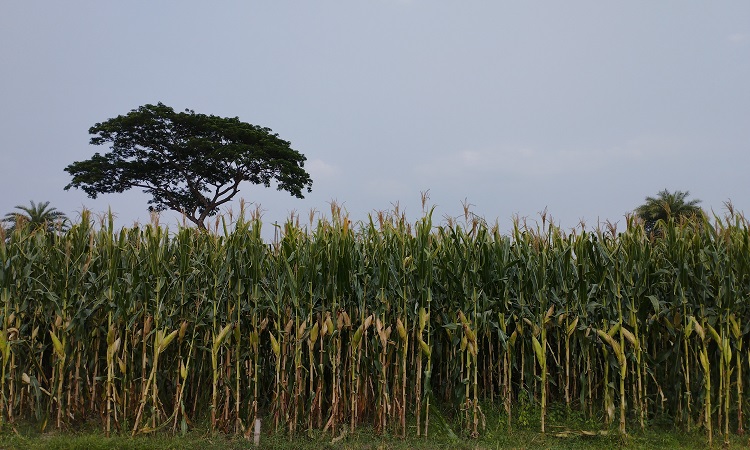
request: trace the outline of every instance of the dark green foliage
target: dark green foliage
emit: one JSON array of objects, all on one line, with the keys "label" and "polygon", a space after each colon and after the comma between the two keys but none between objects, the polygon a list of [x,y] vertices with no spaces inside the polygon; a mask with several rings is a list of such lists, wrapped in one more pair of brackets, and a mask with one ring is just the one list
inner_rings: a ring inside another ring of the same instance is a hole
[{"label": "dark green foliage", "polygon": [[[587,431],[596,426],[615,434],[615,411],[623,405],[629,434],[662,422],[696,431],[710,423],[729,435],[747,426],[748,355],[750,332],[750,237],[746,220],[738,215],[697,227],[666,223],[663,238],[652,242],[640,225],[631,222],[622,234],[599,230],[565,233],[553,226],[543,229],[517,226],[510,237],[477,221],[433,228],[428,216],[412,227],[402,217],[384,216],[355,228],[339,211],[310,230],[286,223],[282,239],[269,245],[260,238],[260,220],[243,221],[219,234],[181,228],[172,234],[153,226],[116,231],[111,222],[97,232],[85,220],[64,234],[26,233],[0,245],[0,312],[8,350],[2,388],[3,422],[25,418],[53,425],[57,415],[65,426],[110,415],[115,429],[132,430],[142,397],[148,399],[140,429],[189,430],[216,410],[214,428],[240,434],[260,416],[266,430],[283,430],[296,436],[325,429],[332,437],[369,424],[381,433],[415,435],[417,419],[431,435],[469,437],[511,429],[527,432],[547,413],[548,435],[558,432],[559,421],[577,419]],[[155,373],[156,401],[144,386],[152,369]],[[535,356],[534,342],[545,342],[542,358]],[[403,429],[397,417],[401,407],[409,414]],[[162,344],[158,337],[178,332],[170,344]],[[540,408],[543,389],[547,389],[548,412]],[[713,406],[708,417],[702,412],[707,397]],[[109,369],[112,395],[105,395]],[[546,365],[547,385],[543,387],[541,371]],[[52,335],[63,344],[58,354]]]},{"label": "dark green foliage", "polygon": [[11,225],[7,231],[11,232],[18,226],[23,224],[33,229],[43,229],[49,232],[57,230],[63,231],[67,229],[69,220],[64,213],[53,207],[49,207],[49,201],[36,204],[32,200],[29,207],[21,205],[14,206],[20,212],[11,212],[6,214],[2,221]]},{"label": "dark green foliage", "polygon": [[92,145],[111,144],[111,151],[103,155],[96,153],[91,159],[72,163],[64,169],[74,178],[64,189],[81,188],[92,198],[104,193],[120,193],[133,188],[140,188],[152,196],[150,209],[158,211],[168,209],[184,213],[186,217],[201,228],[205,228],[205,219],[217,213],[221,205],[231,200],[239,191],[240,184],[245,181],[269,187],[272,181],[276,181],[278,189],[287,191],[295,197],[302,198],[304,190],[311,191],[312,180],[304,168],[305,156],[290,147],[290,143],[281,139],[270,129],[242,122],[237,118],[225,118],[211,115],[197,114],[193,111],[177,112],[162,103],[155,105],[147,104],[120,116],[95,125],[89,131]]},{"label": "dark green foliage", "polygon": [[702,201],[696,199],[686,201],[690,191],[676,191],[672,193],[665,189],[658,193],[657,197],[646,197],[645,203],[636,208],[635,212],[638,217],[643,220],[646,231],[650,234],[654,233],[659,221],[667,222],[671,219],[677,221],[695,218],[701,219],[705,212],[697,205]]}]

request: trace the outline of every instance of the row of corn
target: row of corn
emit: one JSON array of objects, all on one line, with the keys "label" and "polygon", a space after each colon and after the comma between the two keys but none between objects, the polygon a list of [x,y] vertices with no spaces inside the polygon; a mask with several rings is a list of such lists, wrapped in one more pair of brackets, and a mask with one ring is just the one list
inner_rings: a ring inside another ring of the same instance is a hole
[{"label": "row of corn", "polygon": [[94,226],[87,213],[66,233],[48,233],[21,228],[0,238],[0,426],[24,419],[59,428],[99,419],[106,430],[137,434],[159,430],[185,431],[199,421],[208,421],[213,430],[249,434],[256,417],[276,431],[292,434],[320,430],[336,435],[364,424],[388,433],[425,435],[436,429],[476,436],[486,427],[486,409],[497,410],[512,428],[519,403],[538,405],[541,431],[545,431],[549,405],[562,405],[624,432],[664,417],[685,428],[704,428],[708,437],[744,431],[750,355],[750,250],[747,221],[736,214],[699,223],[665,224],[652,236],[632,219],[624,231],[575,229],[567,233],[545,220],[530,227],[518,221],[508,235],[468,214],[464,222],[433,226],[431,212],[412,225],[399,213],[378,213],[365,222],[353,225],[335,204],[331,216],[302,227],[294,218],[284,225],[274,243],[263,240],[259,217],[222,222],[210,233],[183,227],[172,233],[157,224],[115,230],[111,217]]}]

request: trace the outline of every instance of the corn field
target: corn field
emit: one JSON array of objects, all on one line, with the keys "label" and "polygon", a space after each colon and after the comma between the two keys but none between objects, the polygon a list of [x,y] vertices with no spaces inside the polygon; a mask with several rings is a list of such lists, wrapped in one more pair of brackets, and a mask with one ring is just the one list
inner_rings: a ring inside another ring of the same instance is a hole
[{"label": "corn field", "polygon": [[421,436],[450,427],[465,436],[478,436],[486,425],[485,412],[491,407],[512,428],[520,400],[540,409],[539,430],[545,431],[549,405],[560,405],[625,432],[665,418],[686,429],[702,428],[709,438],[745,432],[750,363],[750,238],[747,221],[736,213],[701,223],[665,224],[658,236],[649,236],[634,219],[619,234],[614,227],[587,231],[582,226],[567,233],[544,219],[533,227],[518,221],[507,235],[471,215],[436,227],[429,211],[413,225],[398,211],[374,214],[367,222],[353,224],[335,204],[331,216],[300,227],[298,216],[287,221],[272,244],[263,240],[259,215],[218,223],[211,233],[183,227],[172,233],[157,223],[115,230],[111,216],[95,227],[88,213],[65,233],[32,232],[21,227],[0,239],[1,353],[0,428],[24,419],[60,429],[96,419],[107,432],[148,433],[156,430],[185,431],[201,420],[216,431],[250,435],[255,418],[263,418],[264,429],[295,435],[313,430],[337,435],[364,425],[392,434]]}]

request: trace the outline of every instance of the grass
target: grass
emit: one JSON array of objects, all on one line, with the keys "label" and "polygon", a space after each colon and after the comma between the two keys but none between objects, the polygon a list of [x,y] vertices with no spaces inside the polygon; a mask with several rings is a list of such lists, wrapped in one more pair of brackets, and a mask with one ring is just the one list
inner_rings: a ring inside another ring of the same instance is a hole
[{"label": "grass", "polygon": [[[705,431],[697,429],[689,433],[662,423],[651,423],[645,431],[633,428],[625,438],[618,435],[616,423],[608,431],[598,421],[584,418],[577,412],[566,413],[557,405],[551,411],[547,434],[538,432],[538,408],[531,407],[523,412],[527,415],[516,417],[513,431],[507,431],[504,415],[492,410],[487,410],[487,427],[478,438],[470,438],[448,429],[448,425],[432,424],[429,437],[415,437],[413,422],[406,439],[385,433],[377,434],[370,426],[360,426],[352,433],[346,431],[335,437],[316,430],[310,434],[303,432],[292,438],[283,433],[262,435],[259,448],[252,441],[238,436],[219,433],[212,434],[207,420],[183,435],[163,432],[133,437],[127,432],[106,437],[100,424],[94,421],[83,424],[81,429],[68,429],[41,432],[39,425],[29,422],[17,423],[14,429],[6,425],[0,435],[0,450],[19,449],[130,449],[134,450],[147,449],[207,449],[230,450],[238,449],[327,450],[404,450],[441,449],[474,450],[511,449],[683,449],[708,448]],[[729,448],[749,448],[750,442],[747,436],[732,435]],[[721,443],[714,441],[714,447],[721,447]]]},{"label": "grass", "polygon": [[[614,433],[602,436],[585,436],[557,437],[550,433],[544,434],[534,431],[521,430],[508,433],[490,433],[478,439],[455,440],[442,436],[403,439],[386,435],[376,435],[370,430],[364,429],[333,439],[329,436],[299,437],[292,439],[282,435],[262,437],[260,449],[296,449],[335,450],[339,449],[376,450],[411,450],[443,448],[473,450],[509,449],[682,449],[709,448],[702,433],[686,433],[676,430],[649,430],[643,433],[635,432],[622,439]],[[5,449],[165,449],[256,449],[251,440],[222,435],[212,436],[208,433],[192,432],[182,436],[163,434],[133,437],[126,435],[107,437],[101,432],[95,431],[59,432],[35,433],[21,435],[5,433],[0,436],[0,448]],[[729,448],[747,448],[750,443],[746,437],[734,436]]]}]

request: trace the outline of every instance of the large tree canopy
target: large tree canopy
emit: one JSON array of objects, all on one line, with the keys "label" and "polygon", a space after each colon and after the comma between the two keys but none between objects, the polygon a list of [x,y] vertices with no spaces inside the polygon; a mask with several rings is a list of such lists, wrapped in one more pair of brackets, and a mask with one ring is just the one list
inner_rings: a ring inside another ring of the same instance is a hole
[{"label": "large tree canopy", "polygon": [[74,178],[64,189],[81,188],[92,198],[104,193],[118,193],[134,188],[141,188],[152,196],[149,209],[155,211],[170,209],[180,212],[199,227],[205,228],[205,219],[217,213],[221,205],[231,200],[239,191],[240,184],[245,181],[270,187],[271,181],[275,180],[278,190],[285,190],[295,197],[304,198],[303,190],[311,191],[312,180],[304,168],[305,156],[291,148],[290,143],[281,139],[270,129],[242,122],[237,118],[224,118],[211,115],[197,114],[193,111],[177,112],[162,103],[155,105],[148,104],[128,113],[94,125],[89,131],[93,136],[89,142],[94,145],[111,144],[111,151],[103,155],[95,153],[91,159],[72,163],[64,169]]},{"label": "large tree canopy", "polygon": [[670,219],[678,220],[684,218],[701,217],[704,213],[702,209],[698,206],[701,200],[695,199],[688,201],[689,191],[680,191],[670,192],[665,188],[655,197],[647,196],[645,203],[636,208],[635,212],[644,222],[645,229],[649,233],[654,233],[656,229],[657,224],[659,220],[666,222]]}]

